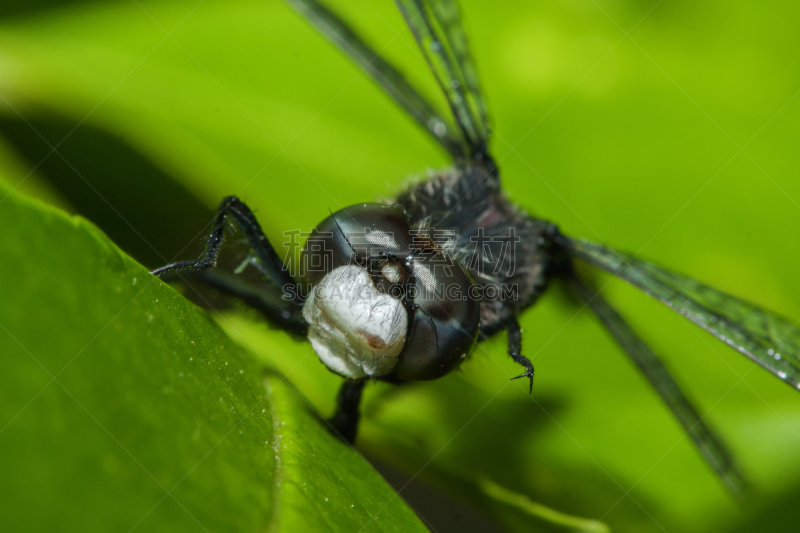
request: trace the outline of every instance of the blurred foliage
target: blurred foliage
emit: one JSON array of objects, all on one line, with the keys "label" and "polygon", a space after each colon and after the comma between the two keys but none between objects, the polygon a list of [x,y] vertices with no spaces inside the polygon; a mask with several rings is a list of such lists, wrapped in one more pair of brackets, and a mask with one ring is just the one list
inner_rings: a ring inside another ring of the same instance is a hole
[{"label": "blurred foliage", "polygon": [[[41,2],[9,3],[0,22],[0,133],[10,147],[0,150],[0,164],[10,185],[89,217],[138,260],[149,267],[197,254],[203,229],[220,197],[236,193],[255,208],[268,236],[279,245],[286,230],[310,228],[331,209],[392,194],[408,175],[446,164],[444,156],[358,69],[279,1],[171,1]],[[493,147],[507,193],[525,208],[560,225],[564,233],[609,243],[791,316],[800,318],[797,231],[800,224],[800,99],[799,10],[794,3],[590,1],[490,2],[463,1],[463,13],[495,124]],[[533,397],[522,383],[506,381],[518,371],[506,356],[503,335],[480,346],[464,371],[435,382],[397,388],[379,385],[369,389],[359,447],[368,454],[463,498],[513,530],[531,530],[531,515],[520,502],[536,502],[565,513],[601,520],[615,531],[733,531],[786,529],[800,485],[800,414],[797,393],[622,282],[601,277],[605,294],[662,354],[711,421],[727,439],[753,479],[756,491],[744,509],[735,506],[646,384],[593,319],[556,288],[523,317],[524,350],[537,367]],[[323,368],[306,346],[238,312],[220,321],[230,336],[280,372],[321,412],[330,414],[339,380]],[[435,86],[391,2],[367,1],[335,3],[375,45],[438,101]]]}]

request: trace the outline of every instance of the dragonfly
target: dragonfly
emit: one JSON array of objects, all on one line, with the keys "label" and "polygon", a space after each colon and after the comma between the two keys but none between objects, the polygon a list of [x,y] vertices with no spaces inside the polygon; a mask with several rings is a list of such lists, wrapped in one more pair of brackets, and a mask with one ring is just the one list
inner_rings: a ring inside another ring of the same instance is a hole
[{"label": "dragonfly", "polygon": [[[316,0],[286,1],[372,78],[450,157],[453,164],[409,185],[389,202],[356,204],[328,214],[310,233],[300,253],[300,270],[290,268],[268,240],[251,209],[235,195],[223,199],[200,258],[175,262],[151,271],[166,280],[186,276],[258,309],[270,323],[309,340],[324,366],[344,379],[330,425],[346,442],[355,442],[363,387],[372,380],[398,384],[436,379],[460,367],[476,344],[505,331],[509,355],[522,369],[514,379],[526,379],[532,392],[534,366],[522,353],[522,334],[518,319],[556,280],[566,281],[585,306],[591,309],[668,407],[703,457],[729,491],[741,498],[748,488],[746,477],[725,443],[699,413],[660,358],[606,300],[577,263],[614,275],[653,297],[790,386],[800,389],[800,334],[793,321],[683,275],[608,246],[566,236],[553,224],[526,213],[503,195],[500,172],[489,149],[492,128],[457,3],[453,0],[395,0],[448,106],[443,114],[394,66],[384,58],[327,5]],[[219,260],[229,225],[241,231],[247,250],[246,259],[233,268],[223,268]]]}]

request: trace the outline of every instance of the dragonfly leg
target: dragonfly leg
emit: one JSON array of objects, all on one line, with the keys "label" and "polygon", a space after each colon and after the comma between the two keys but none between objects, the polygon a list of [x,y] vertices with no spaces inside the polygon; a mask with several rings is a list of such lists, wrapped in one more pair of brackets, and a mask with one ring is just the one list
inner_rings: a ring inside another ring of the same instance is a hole
[{"label": "dragonfly leg", "polygon": [[517,363],[521,365],[525,368],[525,372],[512,378],[512,380],[526,377],[530,379],[529,392],[532,392],[533,381],[535,372],[533,365],[529,359],[521,354],[521,330],[518,321],[514,315],[508,319],[507,325],[508,347],[508,352],[511,358]]},{"label": "dragonfly leg", "polygon": [[356,381],[346,380],[340,388],[337,398],[337,406],[334,415],[328,421],[334,432],[343,440],[350,444],[354,443],[360,416],[360,411],[359,406],[365,381]]},{"label": "dragonfly leg", "polygon": [[151,274],[158,276],[173,272],[181,271],[198,272],[216,267],[219,252],[223,242],[226,223],[229,219],[237,225],[244,235],[254,255],[254,264],[261,272],[267,278],[278,288],[285,288],[291,285],[293,295],[297,296],[296,283],[287,270],[267,238],[251,209],[235,196],[227,196],[221,203],[210,234],[206,242],[205,249],[199,258],[195,260],[174,262],[151,271]]}]

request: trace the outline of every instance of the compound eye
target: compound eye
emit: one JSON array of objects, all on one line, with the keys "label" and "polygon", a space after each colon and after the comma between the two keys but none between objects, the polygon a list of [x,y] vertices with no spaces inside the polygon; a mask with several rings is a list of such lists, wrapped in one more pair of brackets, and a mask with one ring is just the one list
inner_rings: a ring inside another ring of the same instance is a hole
[{"label": "compound eye", "polygon": [[471,292],[473,282],[465,270],[456,262],[448,260],[443,254],[437,253],[415,258],[412,262],[412,273],[414,277],[414,311],[410,333],[395,369],[401,379],[416,381],[436,379],[450,372],[462,363],[474,345],[480,323],[480,303]]},{"label": "compound eye", "polygon": [[329,273],[336,268],[350,264],[359,264],[353,259],[361,259],[370,269],[372,274],[378,274],[390,281],[394,277],[390,267],[386,274],[380,271],[380,265],[376,263],[374,271],[372,261],[386,255],[402,258],[410,254],[412,242],[409,223],[404,213],[400,210],[388,205],[375,203],[366,203],[349,206],[325,218],[310,235],[302,251],[300,261],[302,270],[300,277],[305,289],[318,283]]}]

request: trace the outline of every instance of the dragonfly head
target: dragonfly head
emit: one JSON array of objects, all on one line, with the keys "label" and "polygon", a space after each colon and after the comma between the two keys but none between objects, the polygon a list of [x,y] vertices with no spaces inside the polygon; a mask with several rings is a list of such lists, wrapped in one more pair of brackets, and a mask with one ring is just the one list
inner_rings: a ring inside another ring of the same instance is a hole
[{"label": "dragonfly head", "polygon": [[331,371],[350,379],[383,378],[393,375],[403,380],[428,380],[440,377],[458,366],[472,349],[478,331],[480,302],[471,295],[472,280],[460,264],[453,261],[427,237],[423,238],[411,228],[405,214],[395,207],[373,203],[353,205],[332,214],[320,223],[306,242],[301,255],[302,284],[306,296],[302,315],[309,324],[308,337],[320,359]]}]

